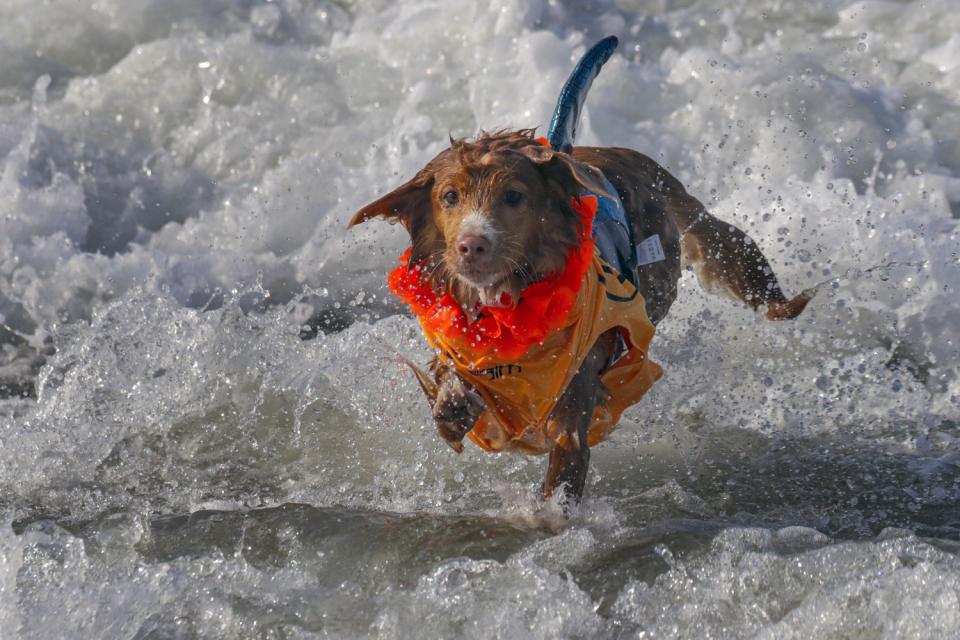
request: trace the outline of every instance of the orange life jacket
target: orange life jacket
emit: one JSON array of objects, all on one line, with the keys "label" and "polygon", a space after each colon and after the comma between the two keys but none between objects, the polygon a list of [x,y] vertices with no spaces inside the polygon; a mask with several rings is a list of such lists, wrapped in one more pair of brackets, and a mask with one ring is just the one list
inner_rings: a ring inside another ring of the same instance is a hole
[{"label": "orange life jacket", "polygon": [[[390,275],[391,290],[406,301],[417,316],[426,337],[442,359],[478,390],[487,407],[467,436],[480,447],[490,452],[513,451],[536,455],[548,453],[556,441],[562,443],[567,435],[548,417],[599,336],[613,328],[620,328],[628,350],[602,373],[601,380],[612,397],[595,409],[587,438],[590,447],[607,438],[625,409],[639,400],[662,374],[661,367],[647,358],[647,351],[655,329],[647,317],[644,300],[632,283],[599,258],[590,239],[590,227],[597,208],[597,198],[586,195],[573,203],[586,225],[580,247],[571,253],[566,270],[547,285],[555,288],[553,292],[536,290],[530,300],[525,300],[533,285],[524,292],[514,310],[490,309],[486,317],[495,319],[483,330],[467,324],[460,309],[447,300],[411,284],[412,280],[419,282],[420,271],[403,264]],[[565,278],[580,277],[579,287],[564,291]],[[536,319],[530,317],[531,306],[542,310]],[[549,334],[540,335],[544,326],[550,326]]]}]

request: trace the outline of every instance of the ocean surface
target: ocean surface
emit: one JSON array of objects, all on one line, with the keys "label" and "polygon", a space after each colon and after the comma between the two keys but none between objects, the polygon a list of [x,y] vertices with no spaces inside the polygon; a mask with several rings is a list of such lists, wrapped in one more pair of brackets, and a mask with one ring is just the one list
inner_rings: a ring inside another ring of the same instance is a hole
[{"label": "ocean surface", "polygon": [[[570,0],[2,0],[0,14],[0,627],[1,639],[378,638],[960,638],[960,13],[954,0]],[[384,277],[408,242],[403,230],[377,221],[346,231],[352,212],[410,176],[454,137],[502,127],[545,127],[567,71],[588,45],[609,33],[622,40],[589,97],[579,141],[636,148],[660,161],[718,216],[742,227],[761,245],[790,294],[819,283],[821,292],[797,321],[773,324],[732,302],[703,293],[690,273],[651,350],[666,375],[594,454],[585,501],[569,520],[536,496],[546,460],[483,453],[473,446],[457,457],[435,434],[424,399],[400,356],[424,363],[430,355],[414,321],[389,298]]]}]

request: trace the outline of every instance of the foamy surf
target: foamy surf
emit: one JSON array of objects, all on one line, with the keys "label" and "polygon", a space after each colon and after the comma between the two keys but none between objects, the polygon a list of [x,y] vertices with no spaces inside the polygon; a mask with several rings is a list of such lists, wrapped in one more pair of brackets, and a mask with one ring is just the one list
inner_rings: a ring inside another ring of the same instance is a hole
[{"label": "foamy surf", "polygon": [[[3,638],[382,637],[811,637],[944,638],[959,635],[960,466],[955,453],[960,412],[957,223],[960,214],[959,21],[951,2],[708,3],[574,2],[163,2],[149,0],[54,4],[13,0],[0,7],[0,387],[0,625]],[[805,315],[793,323],[770,323],[702,292],[689,277],[652,347],[667,374],[594,455],[586,501],[568,522],[535,498],[543,461],[467,450],[457,457],[438,439],[404,357],[422,365],[429,356],[414,320],[398,315],[383,278],[407,242],[401,229],[372,223],[347,234],[343,226],[356,208],[415,172],[453,136],[504,126],[546,125],[558,88],[584,47],[610,32],[622,43],[593,87],[579,135],[584,144],[631,146],[660,160],[720,217],[739,224],[761,244],[790,292],[824,283]]]}]

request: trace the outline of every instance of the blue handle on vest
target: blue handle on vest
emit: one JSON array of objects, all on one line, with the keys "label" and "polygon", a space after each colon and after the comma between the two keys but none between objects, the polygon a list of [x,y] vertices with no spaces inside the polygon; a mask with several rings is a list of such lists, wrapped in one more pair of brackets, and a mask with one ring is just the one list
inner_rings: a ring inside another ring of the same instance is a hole
[{"label": "blue handle on vest", "polygon": [[553,149],[568,153],[572,151],[583,104],[593,81],[618,46],[618,39],[611,35],[601,40],[588,50],[580,60],[562,88],[547,135],[547,139]]}]

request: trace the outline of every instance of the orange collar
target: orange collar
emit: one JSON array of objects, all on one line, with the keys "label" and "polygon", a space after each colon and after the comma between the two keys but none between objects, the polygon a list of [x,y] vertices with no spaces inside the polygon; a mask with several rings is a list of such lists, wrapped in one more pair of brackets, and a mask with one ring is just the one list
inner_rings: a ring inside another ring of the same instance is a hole
[{"label": "orange collar", "polygon": [[592,227],[598,204],[596,196],[584,195],[579,199],[573,198],[571,203],[581,219],[582,230],[579,244],[570,251],[563,271],[532,284],[523,291],[517,304],[511,308],[480,307],[478,318],[471,323],[460,306],[449,292],[435,292],[424,277],[425,267],[421,261],[410,264],[411,248],[400,257],[401,264],[390,272],[388,282],[390,291],[408,305],[426,329],[441,335],[455,348],[459,343],[472,350],[494,353],[501,359],[508,361],[520,359],[533,344],[541,344],[553,333],[564,328],[594,254]]}]

